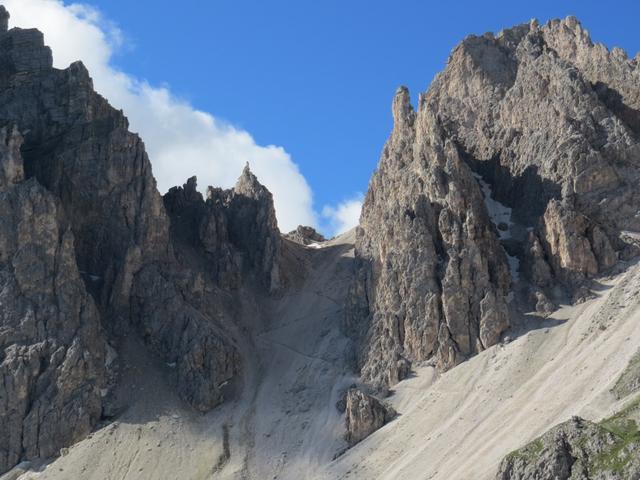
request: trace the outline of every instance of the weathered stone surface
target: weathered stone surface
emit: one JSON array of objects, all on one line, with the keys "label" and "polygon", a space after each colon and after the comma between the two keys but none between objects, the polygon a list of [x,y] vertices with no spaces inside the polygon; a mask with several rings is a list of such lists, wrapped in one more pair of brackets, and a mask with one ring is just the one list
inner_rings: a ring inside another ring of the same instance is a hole
[{"label": "weathered stone surface", "polygon": [[75,236],[76,255],[80,271],[101,279],[92,286],[92,291],[107,319],[127,316],[129,276],[125,275],[125,264],[131,261],[134,249],[142,252],[138,265],[126,264],[126,269],[135,271],[145,260],[167,257],[169,253],[168,221],[151,172],[151,167],[140,138],[128,131],[128,123],[123,113],[112,108],[107,101],[93,90],[93,84],[85,67],[79,61],[62,70],[52,69],[50,52],[39,31],[13,29],[0,37],[0,62],[7,67],[0,69],[0,124],[17,124],[20,131],[25,133],[22,148],[26,176],[35,178],[58,198],[67,215]]},{"label": "weathered stone surface", "polygon": [[253,270],[261,276],[261,282],[273,293],[283,288],[279,262],[282,248],[272,195],[264,186],[259,183],[247,164],[244,169],[232,192],[231,198],[227,200],[229,211],[229,235],[230,241],[246,254]]},{"label": "weathered stone surface", "polygon": [[224,286],[231,289],[239,287],[241,275],[255,275],[257,281],[269,290],[275,292],[283,287],[280,269],[282,242],[275,215],[272,194],[261,184],[246,165],[234,189],[225,190],[218,188],[208,187],[206,203],[196,188],[198,180],[193,176],[182,188],[174,187],[164,197],[164,202],[171,218],[172,236],[186,244],[200,249],[211,260],[219,282]]},{"label": "weathered stone surface", "polygon": [[240,355],[235,345],[238,341],[236,324],[237,310],[234,304],[250,301],[251,289],[241,289],[243,284],[260,285],[259,290],[277,291],[280,287],[280,235],[276,222],[272,196],[246,166],[234,189],[225,190],[209,187],[206,202],[197,190],[197,179],[192,177],[181,187],[172,188],[163,198],[170,220],[174,253],[178,262],[168,264],[156,263],[146,264],[133,280],[133,322],[137,324],[146,341],[169,361],[177,365],[179,391],[197,410],[206,411],[216,406],[234,392],[238,377],[242,371]]},{"label": "weathered stone surface", "polygon": [[305,245],[309,245],[313,243],[323,242],[327,240],[325,237],[317,232],[314,228],[308,226],[304,226],[300,225],[294,230],[285,235],[285,238],[300,244]]},{"label": "weathered stone surface", "polygon": [[14,73],[33,72],[51,69],[52,65],[52,53],[49,47],[44,45],[43,34],[35,29],[24,29],[14,28],[8,31],[4,27],[5,20],[0,20],[0,66],[3,73]]},{"label": "weathered stone surface", "polygon": [[346,394],[346,405],[345,416],[346,433],[345,438],[350,445],[354,445],[362,440],[383,426],[395,417],[396,413],[393,409],[371,395],[367,394],[356,388],[350,388]]},{"label": "weathered stone surface", "polygon": [[364,203],[360,227],[357,232],[356,254],[360,265],[347,320],[350,330],[361,336],[360,366],[363,379],[376,386],[383,387],[397,382],[407,375],[411,361],[435,358],[441,368],[450,368],[469,356],[495,344],[509,324],[506,301],[510,280],[506,257],[488,215],[479,186],[455,144],[445,138],[436,118],[430,110],[424,108],[417,115],[410,106],[408,90],[399,89],[393,102],[394,130],[383,151],[379,166],[371,181]]},{"label": "weathered stone surface", "polygon": [[233,316],[225,309],[220,300],[220,293],[211,281],[207,282],[204,271],[188,271],[161,264],[150,264],[144,266],[136,275],[133,282],[132,298],[133,320],[144,340],[170,364],[175,364],[177,373],[177,388],[182,397],[197,410],[205,412],[218,405],[234,393],[234,388],[241,370],[241,358],[230,335],[233,328]]},{"label": "weathered stone surface", "polygon": [[8,24],[10,16],[9,12],[6,9],[3,5],[0,5],[0,34],[6,33],[8,30]]},{"label": "weathered stone surface", "polygon": [[[61,447],[71,444],[89,433],[101,414],[101,389],[105,388],[105,337],[100,325],[98,310],[86,290],[76,265],[73,234],[64,220],[54,198],[33,178],[23,183],[12,185],[0,193],[0,346],[0,473],[24,459],[43,458],[56,454]],[[0,164],[17,159],[6,159],[6,151],[0,151]]]},{"label": "weathered stone surface", "polygon": [[[586,281],[614,266],[618,258],[638,255],[638,246],[627,240],[640,231],[640,194],[636,186],[640,178],[638,62],[628,59],[622,51],[593,44],[587,33],[573,17],[541,26],[535,21],[493,34],[466,37],[452,52],[445,70],[437,76],[427,93],[421,95],[414,113],[406,90],[401,89],[394,100],[394,127],[366,196],[357,242],[359,266],[347,315],[347,328],[360,338],[358,357],[363,379],[376,385],[391,384],[401,379],[409,361],[432,359],[444,369],[495,343],[509,324],[505,299],[509,289],[509,275],[505,272],[503,246],[507,251],[517,280],[531,283],[530,299],[540,312],[548,312],[564,293],[577,295]],[[493,225],[473,176],[492,191],[492,199],[512,209],[510,223]]]},{"label": "weathered stone surface", "polygon": [[[639,231],[640,222],[637,214],[640,198],[634,186],[640,175],[637,162],[640,152],[635,123],[638,117],[633,111],[638,101],[637,66],[618,51],[609,52],[603,45],[593,45],[586,32],[573,17],[564,20],[554,20],[543,26],[533,22],[506,30],[496,35],[470,36],[454,49],[444,72],[439,75],[423,100],[425,107],[436,111],[449,137],[457,142],[470,156],[472,165],[491,183],[499,200],[513,207],[515,220],[528,227],[538,227],[540,216],[550,220],[555,216],[555,225],[546,231],[553,236],[563,230],[572,235],[571,243],[578,248],[577,258],[549,258],[552,267],[567,261],[582,275],[592,275],[609,267],[616,260],[614,251],[628,248],[619,238],[621,230]],[[558,200],[564,209],[546,212],[550,199]],[[548,253],[553,257],[563,252],[556,250]],[[545,241],[550,245],[557,237]]]},{"label": "weathered stone surface", "polygon": [[[233,395],[242,371],[242,360],[236,345],[243,333],[237,324],[240,300],[251,303],[253,296],[281,290],[283,282],[280,270],[281,241],[271,195],[246,168],[234,190],[214,190],[206,202],[196,190],[196,178],[160,197],[142,141],[129,131],[126,117],[95,92],[87,70],[79,61],[62,70],[52,68],[51,53],[38,30],[4,29],[9,14],[0,9],[0,161],[1,257],[5,300],[0,336],[3,388],[0,392],[0,422],[6,422],[9,437],[0,441],[0,473],[24,458],[51,456],[89,432],[101,412],[100,388],[105,384],[104,339],[137,332],[167,363],[176,363],[177,392],[197,410],[206,411]],[[18,267],[30,269],[24,285],[19,284]]]},{"label": "weathered stone surface", "polygon": [[2,158],[0,165],[0,191],[5,191],[12,185],[24,181],[24,168],[22,158],[20,152],[20,148],[22,144],[22,137],[15,126],[5,127],[0,129],[0,158]]},{"label": "weathered stone surface", "polygon": [[593,277],[599,272],[613,266],[617,261],[617,256],[608,239],[597,225],[592,225],[588,218],[572,209],[568,208],[557,200],[551,200],[548,204],[542,219],[540,231],[544,244],[546,255],[550,260],[554,275],[569,284],[578,283],[585,277]]},{"label": "weathered stone surface", "polygon": [[526,446],[510,454],[501,462],[496,480],[530,480],[545,479],[568,480],[625,480],[640,477],[640,437],[638,433],[636,421],[627,417],[627,412],[598,424],[576,417],[553,428],[543,435]]}]

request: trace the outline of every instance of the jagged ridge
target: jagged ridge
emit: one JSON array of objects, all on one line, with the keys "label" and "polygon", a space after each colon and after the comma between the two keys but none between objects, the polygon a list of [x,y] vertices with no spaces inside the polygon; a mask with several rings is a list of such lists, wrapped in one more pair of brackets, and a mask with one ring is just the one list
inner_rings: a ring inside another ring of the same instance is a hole
[{"label": "jagged ridge", "polygon": [[[366,196],[356,246],[360,263],[346,325],[360,337],[359,365],[364,378],[377,386],[391,385],[406,376],[411,362],[433,359],[443,370],[496,343],[510,324],[507,306],[515,291],[544,314],[566,295],[585,296],[587,281],[614,265],[619,259],[638,255],[633,232],[640,232],[640,197],[635,186],[640,175],[640,145],[638,141],[638,66],[619,50],[593,44],[579,22],[571,17],[542,26],[534,21],[499,33],[468,37],[453,50],[445,70],[436,77],[428,92],[420,96],[417,113],[411,107],[407,90],[400,88],[393,102],[394,127]],[[512,209],[511,225],[494,225],[474,176],[488,186],[494,198]],[[519,261],[521,278],[509,278],[505,253]],[[499,234],[496,226],[507,231]]]}]

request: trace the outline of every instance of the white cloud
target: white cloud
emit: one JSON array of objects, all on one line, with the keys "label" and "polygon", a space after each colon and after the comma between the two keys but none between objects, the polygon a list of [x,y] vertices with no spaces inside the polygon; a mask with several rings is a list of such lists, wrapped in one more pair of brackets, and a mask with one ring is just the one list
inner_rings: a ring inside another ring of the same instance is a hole
[{"label": "white cloud", "polygon": [[273,194],[280,229],[287,232],[300,224],[316,226],[316,216],[313,210],[311,189],[290,156],[282,147],[257,145],[249,133],[219,120],[205,112],[199,111],[188,103],[175,97],[168,88],[155,86],[115,68],[110,64],[113,53],[126,44],[121,31],[102,16],[98,10],[86,4],[66,4],[61,0],[2,0],[11,15],[10,25],[27,28],[36,27],[44,33],[46,42],[53,50],[54,66],[64,68],[76,60],[82,60],[91,73],[97,91],[106,97],[116,108],[123,109],[130,121],[131,129],[139,133],[145,142],[161,193],[175,185],[181,185],[189,176],[197,175],[201,191],[210,185],[228,188],[233,185],[247,160],[258,178]]},{"label": "white cloud", "polygon": [[360,192],[355,198],[347,200],[339,204],[335,207],[327,205],[322,209],[322,217],[328,221],[330,233],[336,235],[343,233],[353,228],[358,225],[363,203],[363,196]]}]

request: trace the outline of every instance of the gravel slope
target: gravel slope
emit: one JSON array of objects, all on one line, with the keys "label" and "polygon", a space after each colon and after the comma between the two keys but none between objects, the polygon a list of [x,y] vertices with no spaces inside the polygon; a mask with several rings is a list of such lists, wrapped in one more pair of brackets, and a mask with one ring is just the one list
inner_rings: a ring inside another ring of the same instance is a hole
[{"label": "gravel slope", "polygon": [[305,250],[312,273],[303,288],[272,304],[246,307],[247,322],[253,324],[253,348],[255,362],[247,366],[247,384],[240,400],[226,404],[206,415],[195,414],[176,397],[170,384],[171,368],[155,361],[138,344],[125,345],[124,356],[130,381],[122,397],[129,406],[112,424],[105,426],[42,469],[21,474],[19,469],[2,478],[41,479],[235,479],[492,479],[502,456],[575,414],[595,421],[611,414],[625,402],[616,400],[610,390],[640,343],[640,267],[633,265],[626,272],[603,281],[594,299],[576,306],[562,308],[547,320],[531,317],[525,319],[533,328],[507,343],[494,346],[438,378],[430,366],[417,367],[415,375],[397,385],[389,401],[400,414],[398,418],[333,461],[333,456],[344,448],[343,419],[335,407],[341,390],[355,381],[345,364],[346,339],[340,334],[341,308],[353,254],[352,232],[319,248]]},{"label": "gravel slope", "polygon": [[607,417],[622,406],[624,399],[617,402],[610,390],[640,345],[640,268],[632,266],[627,272],[603,282],[597,298],[576,306],[562,308],[547,320],[539,321],[538,327],[507,344],[501,344],[491,348],[436,379],[433,370],[428,367],[418,369],[416,376],[398,385],[390,403],[402,414],[397,420],[384,427],[332,464],[318,478],[435,479],[479,480],[493,478],[499,462],[505,455],[573,415],[595,420]]}]

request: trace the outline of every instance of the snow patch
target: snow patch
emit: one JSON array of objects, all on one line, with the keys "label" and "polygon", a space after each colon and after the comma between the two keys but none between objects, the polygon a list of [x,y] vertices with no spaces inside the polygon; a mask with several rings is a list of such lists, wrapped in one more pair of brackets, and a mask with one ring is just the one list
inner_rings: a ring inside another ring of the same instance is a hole
[{"label": "snow patch", "polygon": [[[500,240],[508,240],[512,238],[512,230],[515,224],[512,220],[512,209],[503,204],[492,197],[492,190],[490,185],[477,173],[472,173],[479,183],[482,191],[485,204],[489,215],[492,222],[496,227],[498,234]],[[518,280],[519,259],[506,252],[511,274],[514,281]]]}]

